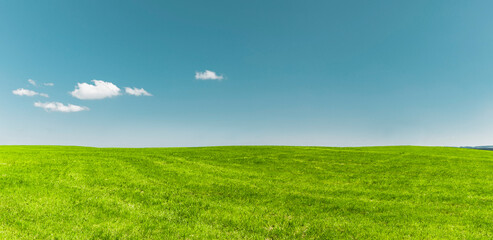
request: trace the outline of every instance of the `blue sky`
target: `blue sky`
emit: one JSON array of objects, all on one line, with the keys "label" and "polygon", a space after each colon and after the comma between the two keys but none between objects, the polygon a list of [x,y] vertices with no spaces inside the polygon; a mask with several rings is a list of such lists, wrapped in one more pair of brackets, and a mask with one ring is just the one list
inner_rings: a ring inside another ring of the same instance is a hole
[{"label": "blue sky", "polygon": [[[335,146],[389,145],[480,145],[493,144],[493,58],[493,2],[489,1],[162,1],[29,1],[7,0],[0,3],[0,144],[42,144],[133,147],[233,145],[312,145]],[[108,88],[94,90],[103,99],[87,99],[93,80],[100,80],[102,85],[118,87],[119,92],[108,93]],[[153,96],[136,96],[126,93],[125,87],[143,89]],[[196,74],[207,70],[214,72],[219,79],[197,79]],[[82,107],[76,112],[60,112],[57,103]],[[12,93],[19,88],[49,95],[21,96]],[[36,86],[29,83],[28,79],[35,80]]]}]

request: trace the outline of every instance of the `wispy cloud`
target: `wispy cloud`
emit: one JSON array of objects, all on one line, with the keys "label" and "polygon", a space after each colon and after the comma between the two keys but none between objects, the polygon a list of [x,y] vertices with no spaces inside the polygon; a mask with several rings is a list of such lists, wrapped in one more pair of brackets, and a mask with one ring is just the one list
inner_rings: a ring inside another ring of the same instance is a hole
[{"label": "wispy cloud", "polygon": [[36,82],[34,80],[30,79],[28,79],[28,81],[31,85],[36,86]]},{"label": "wispy cloud", "polygon": [[70,92],[72,96],[82,100],[95,100],[114,97],[120,95],[121,95],[120,90],[117,86],[112,83],[99,80],[92,80],[94,85],[86,83],[78,83],[74,91]]},{"label": "wispy cloud", "polygon": [[130,95],[139,96],[151,96],[153,95],[147,92],[147,91],[142,88],[138,89],[139,88],[133,88],[125,87],[125,92]]},{"label": "wispy cloud", "polygon": [[219,81],[223,79],[223,77],[222,75],[218,75],[214,72],[209,70],[205,70],[204,72],[196,72],[195,77],[198,80],[219,80]]},{"label": "wispy cloud", "polygon": [[89,110],[89,108],[81,106],[73,105],[71,104],[65,105],[59,102],[44,102],[46,103],[39,102],[35,102],[34,105],[36,107],[42,108],[46,111],[51,112],[62,112],[66,113],[75,112],[85,111]]},{"label": "wispy cloud", "polygon": [[43,93],[39,93],[34,91],[22,88],[17,89],[12,91],[12,92],[14,95],[23,96],[27,96],[31,97],[34,96],[39,95],[43,97],[49,97],[48,94]]},{"label": "wispy cloud", "polygon": [[20,88],[15,90],[14,90],[11,92],[15,95],[22,96],[33,96],[38,95],[38,93],[34,91],[25,89],[24,88]]},{"label": "wispy cloud", "polygon": [[47,86],[51,87],[54,86],[54,83],[45,83],[42,85]]}]

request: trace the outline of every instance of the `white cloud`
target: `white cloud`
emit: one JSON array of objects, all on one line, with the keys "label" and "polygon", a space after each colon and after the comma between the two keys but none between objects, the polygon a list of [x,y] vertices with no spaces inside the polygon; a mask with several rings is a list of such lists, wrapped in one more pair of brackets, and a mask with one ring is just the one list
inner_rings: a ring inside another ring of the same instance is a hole
[{"label": "white cloud", "polygon": [[133,88],[125,87],[125,92],[128,94],[136,96],[151,96],[153,95],[147,92],[147,91],[142,88],[138,89],[139,88]]},{"label": "white cloud", "polygon": [[196,72],[195,77],[198,80],[222,80],[223,78],[223,76],[222,75],[218,75],[214,72],[212,71],[206,70],[203,72]]},{"label": "white cloud", "polygon": [[34,105],[35,107],[39,107],[49,112],[63,112],[67,113],[72,112],[77,112],[89,110],[89,108],[70,104],[66,105],[63,104],[58,102],[44,102],[46,103],[39,102],[35,102]]},{"label": "white cloud", "polygon": [[36,82],[34,80],[30,79],[28,79],[28,81],[31,85],[36,86]]},{"label": "white cloud", "polygon": [[44,86],[48,86],[51,87],[55,85],[52,83],[44,83]]},{"label": "white cloud", "polygon": [[28,90],[23,88],[19,88],[19,89],[14,90],[11,92],[15,95],[22,96],[34,96],[40,94],[34,91],[30,90]]},{"label": "white cloud", "polygon": [[30,90],[22,88],[18,88],[20,89],[13,90],[12,92],[14,95],[23,96],[31,96],[29,97],[40,95],[38,96],[47,97],[48,99],[49,95],[44,93],[40,93]]},{"label": "white cloud", "polygon": [[94,100],[108,98],[117,96],[121,94],[119,88],[111,82],[107,82],[99,80],[92,80],[93,85],[86,83],[78,83],[74,91],[71,92],[71,95],[79,99],[84,100]]}]

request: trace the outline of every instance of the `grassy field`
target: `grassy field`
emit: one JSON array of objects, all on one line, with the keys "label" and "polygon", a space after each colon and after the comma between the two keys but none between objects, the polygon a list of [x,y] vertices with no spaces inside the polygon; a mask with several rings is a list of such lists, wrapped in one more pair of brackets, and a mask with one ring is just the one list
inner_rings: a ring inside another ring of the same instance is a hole
[{"label": "grassy field", "polygon": [[467,149],[423,147],[377,147],[355,148],[289,147],[228,147],[137,149],[107,149],[75,147],[24,146],[0,146],[0,239],[147,239],[404,239],[493,239],[493,152]]}]

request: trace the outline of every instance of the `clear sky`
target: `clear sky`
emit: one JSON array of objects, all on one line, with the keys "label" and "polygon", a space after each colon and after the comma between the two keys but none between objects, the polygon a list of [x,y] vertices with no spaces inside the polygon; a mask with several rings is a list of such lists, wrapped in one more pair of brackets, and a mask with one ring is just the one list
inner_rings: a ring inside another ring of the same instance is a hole
[{"label": "clear sky", "polygon": [[194,1],[100,0],[74,1],[0,0],[0,144],[42,144],[133,147],[232,145],[314,145],[337,146],[386,145],[493,145],[493,1],[488,1],[268,1]]}]

